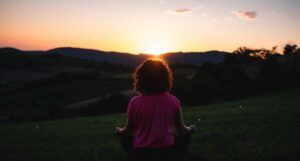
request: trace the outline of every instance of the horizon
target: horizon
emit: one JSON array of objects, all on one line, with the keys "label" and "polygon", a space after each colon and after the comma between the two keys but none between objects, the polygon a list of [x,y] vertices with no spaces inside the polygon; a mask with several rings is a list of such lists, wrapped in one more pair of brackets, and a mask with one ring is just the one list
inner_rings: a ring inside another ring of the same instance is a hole
[{"label": "horizon", "polygon": [[[112,52],[128,54],[137,55],[143,54],[148,55],[155,55],[157,54],[145,53],[134,53],[118,51],[110,50],[105,50],[90,48],[81,47],[67,46],[56,47],[48,49],[43,50],[39,49],[35,50],[24,50],[19,48],[8,46],[2,46],[4,47],[0,47],[0,49],[7,48],[9,48],[18,50],[28,52],[39,52],[37,51],[45,52],[57,49],[64,48],[80,49],[85,50],[94,50],[102,52]],[[211,49],[213,50],[197,51],[172,51],[164,53],[160,53],[156,55],[160,55],[172,53],[202,53],[214,51],[221,52],[226,52],[230,53],[234,51],[227,51],[217,50]]]},{"label": "horizon", "polygon": [[254,1],[249,0],[239,1],[218,0],[214,1],[202,0],[204,1],[188,0],[184,1],[178,0],[171,1],[167,0],[152,1],[146,0],[139,1],[135,0],[129,2],[119,1],[99,1],[93,0],[88,2],[80,0],[73,1],[69,0],[63,0],[58,2],[33,0],[24,1],[18,0],[2,0],[0,7],[0,17],[2,20],[0,47],[11,47],[26,51],[45,51],[59,47],[70,47],[135,54],[157,54],[177,52],[202,52],[214,50],[220,51],[231,52],[242,46],[253,48],[265,48],[269,49],[275,46],[279,46],[280,52],[285,44],[289,43],[300,44],[300,32],[297,26],[300,26],[300,21],[297,17],[300,13],[297,7],[300,3],[298,0],[292,0],[284,1],[280,0]]},{"label": "horizon", "polygon": [[[0,49],[6,48],[10,48],[26,52],[37,52],[41,51],[42,52],[46,52],[57,49],[64,48],[80,49],[85,50],[93,50],[101,52],[112,52],[124,54],[139,55],[150,55],[157,56],[166,54],[181,53],[204,53],[217,51],[215,52],[221,52],[232,53],[240,47],[238,47],[232,51],[219,50],[213,49],[202,51],[172,51],[155,54],[151,53],[134,53],[126,52],[111,50],[104,50],[92,48],[79,47],[71,46],[64,46],[56,47],[48,49],[42,50],[43,49],[31,50],[25,50],[18,48],[10,46],[0,46]],[[288,44],[294,45],[298,46],[298,44],[292,43],[288,43],[281,46],[275,45],[272,47],[276,47],[276,52],[279,54],[283,54],[284,50],[284,46]],[[239,46],[241,47],[245,47],[251,49],[263,49],[272,50],[272,48],[263,48],[265,47],[259,48],[252,48],[245,46]]]}]

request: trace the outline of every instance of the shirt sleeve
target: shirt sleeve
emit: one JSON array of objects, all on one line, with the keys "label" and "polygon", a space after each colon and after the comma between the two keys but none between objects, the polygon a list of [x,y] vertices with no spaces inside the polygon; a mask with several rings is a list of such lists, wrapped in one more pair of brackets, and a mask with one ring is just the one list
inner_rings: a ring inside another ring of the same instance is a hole
[{"label": "shirt sleeve", "polygon": [[175,105],[175,112],[177,112],[181,110],[181,102],[177,97],[173,96],[171,97],[173,98]]},{"label": "shirt sleeve", "polygon": [[127,108],[127,117],[132,119],[134,115],[134,105],[133,101],[135,98],[134,96],[129,102]]}]

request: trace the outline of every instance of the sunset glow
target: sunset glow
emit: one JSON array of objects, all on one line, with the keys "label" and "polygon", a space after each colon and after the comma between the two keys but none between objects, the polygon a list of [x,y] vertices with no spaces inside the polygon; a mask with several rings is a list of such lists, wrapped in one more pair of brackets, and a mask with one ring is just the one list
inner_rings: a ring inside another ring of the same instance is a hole
[{"label": "sunset glow", "polygon": [[119,0],[106,1],[102,0],[92,0],[88,1],[80,0],[62,0],[58,1],[48,0],[2,0],[0,3],[0,16],[1,20],[0,41],[0,47],[13,47],[25,50],[46,50],[54,48],[67,46],[98,49],[98,50],[128,52],[135,54],[143,53],[156,54],[172,51],[203,51],[212,50],[233,51],[240,46],[257,47],[255,48],[265,47],[270,48],[277,45],[281,46],[289,42],[300,44],[300,31],[298,28],[300,24],[299,16],[300,12],[298,8],[300,1],[296,0],[271,0],[261,1],[243,0],[239,1],[219,0],[214,1],[206,0],[201,1],[197,0],[166,0],[162,1],[142,0],[123,1]]},{"label": "sunset glow", "polygon": [[165,42],[162,42],[157,40],[157,41],[150,43],[146,45],[145,46],[141,51],[146,54],[158,55],[169,52],[172,50],[171,46]]}]

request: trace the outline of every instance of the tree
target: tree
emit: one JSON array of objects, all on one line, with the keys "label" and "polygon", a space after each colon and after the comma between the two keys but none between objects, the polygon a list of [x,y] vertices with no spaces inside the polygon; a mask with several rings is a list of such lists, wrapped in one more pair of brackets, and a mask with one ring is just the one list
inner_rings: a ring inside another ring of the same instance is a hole
[{"label": "tree", "polygon": [[255,52],[253,49],[245,47],[240,47],[232,53],[240,55],[241,53],[241,55],[245,55],[249,56]]},{"label": "tree", "polygon": [[295,53],[296,53],[297,49],[297,45],[295,44],[287,44],[284,48],[284,53],[283,51],[284,55],[291,55]]}]

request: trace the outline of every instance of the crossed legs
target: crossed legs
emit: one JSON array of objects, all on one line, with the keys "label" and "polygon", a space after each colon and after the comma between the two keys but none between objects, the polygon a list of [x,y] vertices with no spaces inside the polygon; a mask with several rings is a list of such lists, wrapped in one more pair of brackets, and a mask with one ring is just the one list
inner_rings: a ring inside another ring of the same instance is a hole
[{"label": "crossed legs", "polygon": [[161,158],[162,157],[174,157],[182,156],[186,151],[190,142],[191,134],[189,133],[190,134],[183,135],[179,135],[175,136],[174,145],[169,147],[157,148],[142,148],[134,149],[133,144],[133,138],[135,138],[131,135],[120,135],[120,139],[121,145],[123,149],[130,157],[134,158],[139,157],[137,158],[146,157],[144,158],[154,157],[156,156]]}]

